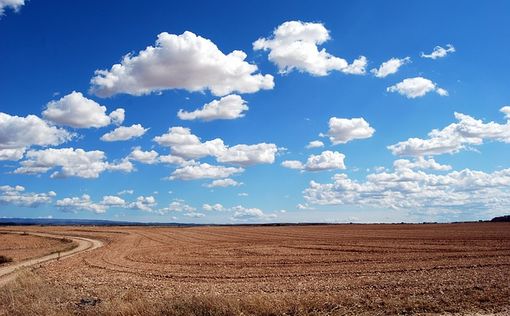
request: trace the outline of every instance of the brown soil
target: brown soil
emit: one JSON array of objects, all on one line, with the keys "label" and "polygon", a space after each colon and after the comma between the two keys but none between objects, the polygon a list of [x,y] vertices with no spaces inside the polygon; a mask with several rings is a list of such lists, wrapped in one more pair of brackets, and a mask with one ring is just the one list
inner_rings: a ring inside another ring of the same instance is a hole
[{"label": "brown soil", "polygon": [[74,246],[71,240],[64,240],[52,238],[31,235],[29,234],[20,234],[2,233],[0,230],[0,255],[13,259],[12,261],[5,264],[18,262],[33,258],[40,257],[52,253],[68,250],[69,248]]},{"label": "brown soil", "polygon": [[[145,227],[35,227],[26,229],[99,239],[106,243],[104,247],[57,262],[50,263],[34,271],[40,281],[30,287],[51,287],[42,292],[53,293],[46,301],[61,313],[124,315],[236,315],[240,314],[279,315],[333,315],[482,314],[498,313],[505,316],[510,309],[510,223],[473,223],[469,224],[415,225],[342,225],[320,226],[151,228]],[[13,314],[12,306],[25,304],[13,298],[2,304],[5,289],[0,294],[0,307]],[[10,294],[18,288],[21,293],[30,293],[20,280],[9,288]]]}]

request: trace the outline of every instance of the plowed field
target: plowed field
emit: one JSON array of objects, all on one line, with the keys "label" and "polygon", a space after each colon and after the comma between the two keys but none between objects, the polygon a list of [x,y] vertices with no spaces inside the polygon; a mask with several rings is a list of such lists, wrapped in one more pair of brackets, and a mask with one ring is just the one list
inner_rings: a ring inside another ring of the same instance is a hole
[{"label": "plowed field", "polygon": [[0,229],[0,255],[1,255],[11,258],[13,263],[41,256],[48,254],[66,250],[73,246],[70,240],[64,240],[31,235],[27,234],[15,234],[1,233]]},{"label": "plowed field", "polygon": [[[84,313],[115,313],[115,306],[124,304],[128,301],[149,302],[152,307],[161,303],[186,298],[208,298],[241,310],[247,306],[256,314],[253,304],[269,304],[261,309],[261,313],[274,306],[274,313],[359,314],[435,314],[473,312],[489,313],[509,311],[510,303],[510,223],[473,223],[469,224],[385,225],[247,226],[171,228],[147,227],[31,227],[26,229],[99,239],[105,243],[104,247],[57,262],[49,263],[34,272],[48,284],[66,289],[68,297],[60,305]],[[97,304],[80,304],[84,298],[97,300]]]}]

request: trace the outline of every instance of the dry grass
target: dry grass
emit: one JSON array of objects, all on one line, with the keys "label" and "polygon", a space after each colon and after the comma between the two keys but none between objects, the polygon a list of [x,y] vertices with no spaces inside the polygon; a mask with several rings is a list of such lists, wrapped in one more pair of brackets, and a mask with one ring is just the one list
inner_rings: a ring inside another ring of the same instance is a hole
[{"label": "dry grass", "polygon": [[0,315],[46,315],[50,316],[57,315],[72,315],[72,310],[62,303],[66,300],[66,292],[61,288],[50,286],[32,272],[24,271],[19,274],[16,280],[1,288],[0,289]]},{"label": "dry grass", "polygon": [[335,315],[508,315],[509,308],[494,309],[478,314],[479,311],[461,308],[446,310],[440,305],[446,302],[439,300],[434,302],[426,301],[421,298],[406,297],[396,297],[392,300],[383,301],[368,294],[362,297],[350,297],[340,293],[319,295],[315,294],[293,295],[266,295],[230,296],[214,295],[165,297],[154,300],[150,298],[142,291],[134,289],[126,291],[120,296],[104,300],[88,296],[70,301],[69,296],[74,296],[81,290],[59,285],[50,284],[33,272],[23,271],[15,281],[0,289],[0,315],[51,315],[85,315],[125,316],[129,315],[152,316],[162,315],[177,316],[233,316],[237,315],[284,316],[297,316],[314,315],[318,316]]}]

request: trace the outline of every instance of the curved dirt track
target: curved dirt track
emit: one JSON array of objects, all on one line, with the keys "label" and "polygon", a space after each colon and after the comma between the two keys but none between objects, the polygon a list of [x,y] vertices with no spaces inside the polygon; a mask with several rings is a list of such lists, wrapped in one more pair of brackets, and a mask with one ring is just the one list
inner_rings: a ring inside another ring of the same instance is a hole
[{"label": "curved dirt track", "polygon": [[[0,286],[4,285],[16,278],[17,272],[20,268],[32,266],[52,261],[63,259],[77,254],[86,251],[92,250],[103,246],[102,242],[98,240],[87,238],[71,236],[67,236],[35,232],[29,232],[28,234],[36,236],[54,238],[67,238],[73,240],[78,246],[72,249],[63,252],[50,254],[40,257],[30,259],[15,263],[4,267],[0,267]],[[18,234],[26,233],[28,232],[19,232],[10,231],[9,233]]]}]

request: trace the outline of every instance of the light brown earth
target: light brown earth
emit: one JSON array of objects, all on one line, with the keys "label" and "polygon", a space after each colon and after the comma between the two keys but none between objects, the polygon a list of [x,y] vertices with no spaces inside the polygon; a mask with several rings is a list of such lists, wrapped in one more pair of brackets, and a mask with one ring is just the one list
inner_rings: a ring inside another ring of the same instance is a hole
[{"label": "light brown earth", "polygon": [[3,233],[0,230],[0,254],[9,257],[13,259],[12,263],[20,262],[27,259],[39,257],[48,254],[66,250],[71,248],[76,245],[71,244],[69,240],[63,240],[59,238],[46,237],[20,233],[21,234]]},{"label": "light brown earth", "polygon": [[[510,223],[470,223],[465,224],[389,225],[248,226],[171,228],[147,227],[28,227],[23,229],[102,240],[103,247],[44,265],[0,290],[0,314],[28,314],[38,311],[48,314],[167,315],[395,315],[447,315],[451,314],[510,315]],[[0,230],[20,230],[19,226]]]},{"label": "light brown earth", "polygon": [[[27,268],[57,260],[61,260],[84,251],[92,250],[100,247],[104,244],[98,240],[78,237],[63,236],[38,232],[23,232],[21,233],[13,232],[1,234],[7,238],[0,240],[0,244],[5,244],[5,249],[12,250],[15,255],[21,253],[25,255],[25,259],[18,259],[22,256],[17,256],[18,260],[0,265],[0,286],[3,286],[15,279],[22,268]],[[16,242],[11,245],[7,243],[17,236]],[[37,248],[37,245],[41,247],[46,246],[45,248]],[[56,245],[51,244],[56,241]],[[18,252],[12,248],[17,248]]]}]

